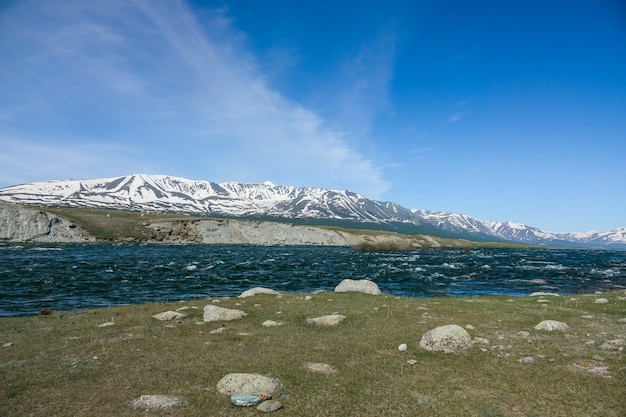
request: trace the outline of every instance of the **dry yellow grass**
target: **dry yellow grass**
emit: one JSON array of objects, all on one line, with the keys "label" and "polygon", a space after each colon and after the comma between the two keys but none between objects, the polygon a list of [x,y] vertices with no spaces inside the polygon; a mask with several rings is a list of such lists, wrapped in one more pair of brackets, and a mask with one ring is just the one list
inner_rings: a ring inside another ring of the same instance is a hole
[{"label": "dry yellow grass", "polygon": [[[609,304],[593,304],[597,296],[553,297],[544,306],[534,297],[508,299],[503,297],[414,299],[384,295],[322,292],[306,302],[303,294],[261,295],[246,299],[231,298],[220,301],[220,306],[245,310],[249,316],[236,322],[195,324],[202,319],[202,308],[210,300],[194,300],[182,303],[139,305],[0,320],[0,416],[226,416],[259,414],[253,409],[240,409],[230,405],[228,398],[217,393],[216,383],[229,372],[255,372],[279,378],[285,387],[277,397],[285,406],[276,415],[302,416],[625,416],[626,363],[623,350],[601,348],[604,342],[626,337],[624,293],[603,294]],[[487,339],[458,354],[431,353],[419,349],[420,335],[437,326],[451,323],[474,326],[469,332],[472,336]],[[174,394],[187,398],[185,407],[147,412],[130,408],[127,402],[144,394]],[[336,312],[348,317],[338,327],[320,328],[307,324],[306,318]],[[566,322],[570,327],[569,332],[549,333],[534,330],[534,326],[545,318]],[[156,321],[151,315],[184,307],[187,318],[178,323]],[[337,369],[337,373],[314,373],[304,367],[311,362],[330,364]],[[284,325],[266,328],[261,325],[267,319],[284,321]],[[408,343],[407,354],[396,351],[399,343]],[[520,363],[521,358],[533,356],[535,364]],[[590,372],[605,367],[609,377]],[[115,322],[111,327],[97,327],[104,322]],[[222,333],[210,332],[224,326]]]}]

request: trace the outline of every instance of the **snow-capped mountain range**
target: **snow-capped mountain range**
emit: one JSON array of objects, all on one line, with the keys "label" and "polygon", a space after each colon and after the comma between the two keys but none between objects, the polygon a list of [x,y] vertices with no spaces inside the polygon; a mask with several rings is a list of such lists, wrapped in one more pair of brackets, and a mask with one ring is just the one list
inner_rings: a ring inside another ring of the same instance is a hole
[{"label": "snow-capped mountain range", "polygon": [[334,225],[411,233],[419,233],[445,237],[479,240],[499,240],[530,244],[580,246],[626,249],[626,227],[607,232],[569,233],[552,233],[524,225],[510,222],[482,222],[466,215],[404,208],[396,203],[376,201],[350,191],[308,187],[279,186],[268,182],[257,184],[246,184],[233,182],[221,183],[194,180],[162,175],[148,175],[136,174],[121,177],[85,180],[59,180],[29,183],[0,189],[0,199],[14,203],[61,207],[101,208],[139,211],[162,212],[207,216],[215,216],[289,221],[298,223]]}]

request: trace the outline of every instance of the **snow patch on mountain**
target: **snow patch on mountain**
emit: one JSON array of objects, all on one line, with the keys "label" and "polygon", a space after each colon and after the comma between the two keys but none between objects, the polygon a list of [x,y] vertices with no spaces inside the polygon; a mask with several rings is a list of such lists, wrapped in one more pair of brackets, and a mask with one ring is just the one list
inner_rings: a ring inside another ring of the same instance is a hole
[{"label": "snow patch on mountain", "polygon": [[0,189],[0,199],[17,203],[53,206],[101,208],[141,211],[166,212],[207,216],[273,218],[280,219],[348,222],[365,225],[369,228],[398,229],[406,224],[411,233],[433,234],[438,236],[497,240],[544,245],[574,245],[626,249],[626,227],[607,232],[567,233],[551,233],[523,224],[506,221],[489,221],[483,222],[463,214],[405,208],[395,203],[376,201],[350,191],[309,187],[279,186],[268,181],[257,184],[248,184],[233,182],[217,183],[163,175],[136,174],[111,178],[80,180],[58,180],[28,183]]}]

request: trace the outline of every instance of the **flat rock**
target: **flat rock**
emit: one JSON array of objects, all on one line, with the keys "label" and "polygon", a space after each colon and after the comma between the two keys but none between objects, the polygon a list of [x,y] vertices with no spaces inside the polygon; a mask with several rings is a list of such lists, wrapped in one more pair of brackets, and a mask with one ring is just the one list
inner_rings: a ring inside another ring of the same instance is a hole
[{"label": "flat rock", "polygon": [[203,322],[224,321],[230,321],[240,319],[248,315],[246,313],[240,310],[234,309],[230,309],[217,306],[211,304],[205,305],[203,313]]},{"label": "flat rock", "polygon": [[368,280],[360,280],[344,279],[334,290],[334,292],[359,292],[374,295],[380,295],[381,292],[377,284],[372,281]]},{"label": "flat rock", "polygon": [[347,317],[339,314],[333,314],[329,315],[322,316],[315,318],[307,318],[307,323],[316,325],[321,326],[335,326],[342,322]]},{"label": "flat rock", "polygon": [[129,402],[129,404],[132,408],[141,409],[158,409],[181,406],[185,405],[187,402],[185,398],[179,396],[169,395],[143,395]]},{"label": "flat rock", "polygon": [[258,411],[267,413],[272,412],[274,412],[282,408],[282,406],[283,406],[281,402],[276,400],[269,400],[261,403],[256,409]]},{"label": "flat rock", "polygon": [[278,291],[271,289],[260,287],[257,287],[250,289],[243,292],[239,297],[240,298],[245,298],[252,297],[258,294],[281,295]]},{"label": "flat rock", "polygon": [[324,374],[332,374],[337,373],[337,369],[334,367],[330,365],[323,363],[308,363],[304,366],[310,371]]},{"label": "flat rock", "polygon": [[261,400],[260,396],[251,395],[235,394],[231,396],[230,400],[233,405],[241,407],[250,407],[258,404]]},{"label": "flat rock", "polygon": [[530,297],[539,296],[548,296],[559,297],[560,295],[556,293],[546,292],[534,292],[529,295]]},{"label": "flat rock", "polygon": [[569,326],[565,323],[554,320],[544,320],[535,326],[535,330],[554,331],[565,331],[569,330]]},{"label": "flat rock", "polygon": [[285,323],[281,321],[267,320],[262,323],[262,326],[267,327],[274,327],[281,326]]},{"label": "flat rock", "polygon": [[230,373],[223,377],[217,384],[217,389],[219,393],[229,395],[239,394],[246,395],[254,395],[258,396],[265,395],[274,395],[282,386],[281,382],[278,379],[265,376],[259,374],[245,373]]},{"label": "flat rock", "polygon": [[425,350],[438,352],[449,353],[459,352],[471,346],[472,339],[466,330],[455,324],[448,325],[440,326],[429,331],[422,336],[420,343],[420,347]]},{"label": "flat rock", "polygon": [[599,298],[594,301],[595,304],[605,304],[609,303],[609,300],[605,298]]},{"label": "flat rock", "polygon": [[174,311],[167,311],[155,315],[152,317],[158,320],[164,321],[179,320],[187,317],[187,315],[185,314]]}]

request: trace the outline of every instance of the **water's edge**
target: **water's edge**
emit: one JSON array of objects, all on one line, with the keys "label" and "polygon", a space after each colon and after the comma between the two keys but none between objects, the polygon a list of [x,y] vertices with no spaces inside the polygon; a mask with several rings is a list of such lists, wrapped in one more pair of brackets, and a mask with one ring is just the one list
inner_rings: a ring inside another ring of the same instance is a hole
[{"label": "water's edge", "polygon": [[342,279],[370,279],[377,283],[384,293],[413,297],[451,296],[468,297],[483,295],[525,296],[536,291],[555,292],[563,295],[626,289],[626,252],[573,249],[531,249],[417,250],[405,252],[362,252],[343,247],[288,246],[283,247],[216,245],[56,244],[37,244],[27,245],[1,244],[0,249],[0,316],[37,314],[44,307],[65,311],[111,306],[238,295],[249,288],[260,286],[288,292],[310,293],[316,290],[332,290]]}]

